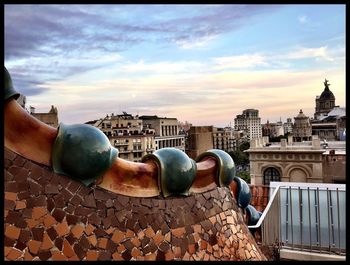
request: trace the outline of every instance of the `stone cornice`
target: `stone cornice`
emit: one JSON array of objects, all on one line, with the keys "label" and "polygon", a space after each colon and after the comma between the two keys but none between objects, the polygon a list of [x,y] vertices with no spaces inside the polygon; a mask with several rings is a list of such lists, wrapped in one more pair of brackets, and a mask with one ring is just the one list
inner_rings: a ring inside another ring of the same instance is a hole
[{"label": "stone cornice", "polygon": [[277,153],[303,153],[321,154],[325,152],[325,150],[311,150],[313,149],[308,150],[304,150],[296,149],[298,150],[292,149],[288,149],[289,148],[285,149],[249,149],[244,152],[253,153],[272,153],[270,154]]}]

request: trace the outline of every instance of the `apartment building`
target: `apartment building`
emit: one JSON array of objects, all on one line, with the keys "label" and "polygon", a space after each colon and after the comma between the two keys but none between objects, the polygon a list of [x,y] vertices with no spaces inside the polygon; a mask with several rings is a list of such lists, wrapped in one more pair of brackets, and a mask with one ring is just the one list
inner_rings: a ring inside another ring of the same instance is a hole
[{"label": "apartment building", "polygon": [[100,129],[109,139],[111,144],[119,150],[119,157],[131,161],[136,162],[140,162],[143,156],[147,154],[152,153],[155,149],[155,130],[146,126],[144,126],[142,120],[137,116],[135,117],[130,114],[123,112],[123,114],[117,115],[112,114],[108,115],[104,118],[96,121],[87,122],[87,124],[90,124]]},{"label": "apartment building", "polygon": [[213,130],[213,144],[215,149],[218,149],[226,151],[226,152],[230,152],[235,150],[235,141],[234,132],[232,128],[230,127],[220,128],[214,127]]},{"label": "apartment building", "polygon": [[259,111],[255,109],[247,109],[242,112],[242,114],[236,116],[234,120],[234,129],[237,131],[244,131],[246,132],[249,139],[250,140],[257,138],[262,137],[262,132],[261,119],[259,116]]},{"label": "apartment building", "polygon": [[178,119],[174,118],[159,117],[155,115],[150,116],[144,115],[139,117],[143,122],[143,125],[147,127],[147,128],[151,128],[155,130],[155,148],[156,150],[167,147],[173,147],[185,152],[185,135],[180,133]]}]

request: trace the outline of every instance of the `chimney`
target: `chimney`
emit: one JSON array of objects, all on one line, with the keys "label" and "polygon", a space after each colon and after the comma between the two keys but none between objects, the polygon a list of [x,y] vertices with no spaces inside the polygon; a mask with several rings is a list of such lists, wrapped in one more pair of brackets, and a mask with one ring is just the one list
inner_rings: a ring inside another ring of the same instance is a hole
[{"label": "chimney", "polygon": [[320,149],[320,138],[319,140],[318,135],[312,135],[312,149]]},{"label": "chimney", "polygon": [[264,146],[269,143],[269,136],[263,136],[263,142]]},{"label": "chimney", "polygon": [[287,147],[287,143],[286,139],[281,139],[280,144],[281,142],[281,148],[283,149]]},{"label": "chimney", "polygon": [[254,148],[258,147],[257,144],[257,139],[251,139],[250,142],[250,148]]}]

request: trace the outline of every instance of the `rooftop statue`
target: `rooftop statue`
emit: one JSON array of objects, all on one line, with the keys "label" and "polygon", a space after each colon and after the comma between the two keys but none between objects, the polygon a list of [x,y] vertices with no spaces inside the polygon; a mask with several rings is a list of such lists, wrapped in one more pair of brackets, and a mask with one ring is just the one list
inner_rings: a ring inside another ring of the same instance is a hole
[{"label": "rooftop statue", "polygon": [[326,78],[324,82],[325,88],[325,89],[329,89],[330,84],[328,84],[329,79],[328,81]]}]

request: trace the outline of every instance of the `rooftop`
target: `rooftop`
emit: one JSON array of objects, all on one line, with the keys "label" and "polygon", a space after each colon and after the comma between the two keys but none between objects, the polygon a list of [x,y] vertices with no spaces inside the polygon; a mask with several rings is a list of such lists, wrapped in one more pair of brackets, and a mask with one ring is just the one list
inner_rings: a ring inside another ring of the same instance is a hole
[{"label": "rooftop", "polygon": [[285,152],[295,151],[300,152],[322,152],[325,156],[329,154],[331,150],[334,150],[334,154],[345,155],[346,153],[346,141],[332,141],[326,142],[326,145],[324,145],[324,142],[320,141],[317,136],[312,136],[314,137],[313,141],[293,142],[289,142],[285,140],[287,139],[282,139],[282,142],[269,142],[268,137],[264,137],[259,139],[253,139],[251,142],[250,148],[248,152],[264,151]]}]

